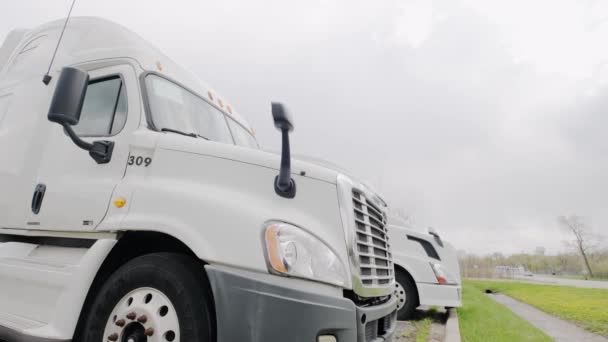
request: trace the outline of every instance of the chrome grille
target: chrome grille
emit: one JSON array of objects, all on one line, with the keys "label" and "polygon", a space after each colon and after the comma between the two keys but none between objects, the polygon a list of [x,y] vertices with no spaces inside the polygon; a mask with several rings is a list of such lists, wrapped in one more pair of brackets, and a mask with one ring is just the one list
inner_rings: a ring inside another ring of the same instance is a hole
[{"label": "chrome grille", "polygon": [[362,284],[369,287],[378,286],[385,286],[392,283],[394,277],[393,262],[386,225],[386,217],[384,213],[367,199],[363,193],[353,189],[352,195],[355,218],[356,248],[359,263],[361,280]]}]

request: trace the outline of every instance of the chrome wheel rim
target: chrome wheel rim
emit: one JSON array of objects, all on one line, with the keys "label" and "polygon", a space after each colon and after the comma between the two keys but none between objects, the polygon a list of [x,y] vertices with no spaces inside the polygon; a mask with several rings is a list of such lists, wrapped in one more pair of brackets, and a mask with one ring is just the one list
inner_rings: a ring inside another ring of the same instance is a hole
[{"label": "chrome wheel rim", "polygon": [[153,288],[144,287],[133,290],[126,295],[117,303],[109,316],[104,330],[103,341],[116,342],[180,342],[180,336],[179,321],[175,308],[167,296],[160,291]]},{"label": "chrome wheel rim", "polygon": [[397,300],[397,310],[399,310],[404,307],[407,301],[407,296],[405,291],[401,284],[397,282],[395,282],[395,287],[394,294]]}]

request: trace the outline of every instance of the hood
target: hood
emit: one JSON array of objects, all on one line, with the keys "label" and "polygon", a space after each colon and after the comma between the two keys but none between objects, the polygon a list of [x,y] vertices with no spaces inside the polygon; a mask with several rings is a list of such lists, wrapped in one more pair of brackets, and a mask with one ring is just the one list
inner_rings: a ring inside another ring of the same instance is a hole
[{"label": "hood", "polygon": [[[340,166],[336,164],[323,159],[318,158],[311,156],[304,155],[298,154],[293,154],[292,158],[305,162],[317,165],[325,168],[334,170],[340,173],[348,176],[353,178],[351,172]],[[280,152],[271,152],[279,155],[280,155]]]},{"label": "hood", "polygon": [[352,172],[343,167],[336,164],[319,158],[303,155],[298,155],[294,156],[299,160],[326,168],[330,170],[333,170],[350,178],[363,186],[370,193],[374,195],[374,199],[380,202],[384,207],[389,207],[385,200],[381,197],[379,192],[374,187],[367,183],[362,181],[360,177],[355,176]]},{"label": "hood", "polygon": [[[281,155],[277,153],[254,149],[206,140],[183,136],[176,134],[167,133],[160,136],[158,143],[158,148],[178,151],[226,159],[273,169],[279,172]],[[336,185],[339,171],[322,165],[297,158],[292,158],[291,169],[292,174],[315,179],[331,183]]]}]

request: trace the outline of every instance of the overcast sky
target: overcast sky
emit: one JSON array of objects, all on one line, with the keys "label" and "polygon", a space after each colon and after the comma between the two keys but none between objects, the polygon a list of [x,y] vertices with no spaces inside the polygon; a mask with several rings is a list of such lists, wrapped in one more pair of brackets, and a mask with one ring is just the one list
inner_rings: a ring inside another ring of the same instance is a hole
[{"label": "overcast sky", "polygon": [[[478,253],[499,251],[505,253],[528,252],[541,245],[552,253],[563,249],[563,240],[569,238],[558,227],[556,216],[576,213],[587,217],[597,233],[608,235],[608,48],[608,2],[602,1],[568,0],[452,0],[356,1],[352,0],[264,1],[170,1],[78,0],[73,15],[97,16],[113,20],[137,32],[222,93],[253,124],[263,148],[279,149],[280,135],[273,129],[269,109],[271,100],[280,100],[289,105],[296,122],[292,143],[293,152],[319,157],[341,165],[377,187],[394,208],[411,216],[418,227],[433,226],[458,248]],[[0,41],[12,28],[34,26],[66,16],[70,0],[5,0],[0,7]]]}]

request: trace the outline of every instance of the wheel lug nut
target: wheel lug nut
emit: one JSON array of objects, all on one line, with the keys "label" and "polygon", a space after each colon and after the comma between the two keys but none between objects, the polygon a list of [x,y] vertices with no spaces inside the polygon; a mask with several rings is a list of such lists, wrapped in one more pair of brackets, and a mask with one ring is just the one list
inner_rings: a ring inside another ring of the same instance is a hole
[{"label": "wheel lug nut", "polygon": [[145,324],[147,322],[147,318],[146,315],[143,315],[141,316],[136,320],[140,323]]},{"label": "wheel lug nut", "polygon": [[147,328],[144,333],[147,337],[148,335],[148,337],[153,335],[154,333],[154,329],[150,327],[151,328]]},{"label": "wheel lug nut", "polygon": [[126,323],[127,322],[123,319],[120,319],[116,321],[115,324],[120,327],[123,327]]},{"label": "wheel lug nut", "polygon": [[118,334],[116,333],[114,333],[108,336],[108,340],[113,341],[117,341],[118,337]]},{"label": "wheel lug nut", "polygon": [[131,312],[127,314],[126,317],[130,320],[134,320],[136,318],[136,314],[135,312]]}]

